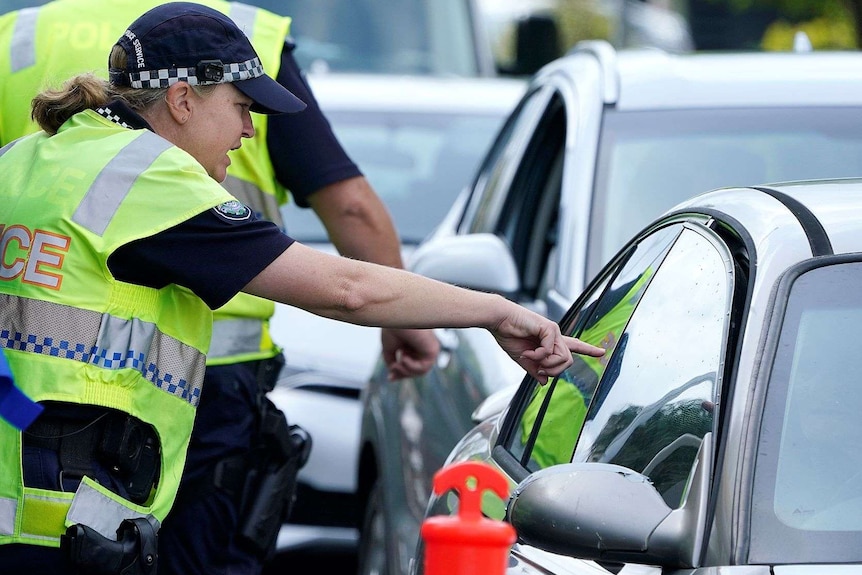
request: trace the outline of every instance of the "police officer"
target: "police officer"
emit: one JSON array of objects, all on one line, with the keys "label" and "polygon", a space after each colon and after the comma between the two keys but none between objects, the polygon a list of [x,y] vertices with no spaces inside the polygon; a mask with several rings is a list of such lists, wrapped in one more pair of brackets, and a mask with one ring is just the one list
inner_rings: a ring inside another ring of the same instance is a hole
[{"label": "police officer", "polygon": [[[162,573],[217,573],[216,566],[234,564],[234,572],[252,573],[260,572],[262,553],[237,544],[237,532],[243,520],[240,482],[248,477],[249,455],[260,441],[259,424],[276,409],[263,395],[273,382],[282,361],[281,351],[268,333],[268,321],[274,310],[272,302],[240,293],[215,312],[212,343],[207,355],[206,390],[198,408],[182,486],[172,514],[164,524]],[[402,268],[398,239],[385,207],[339,144],[313,98],[292,55],[293,45],[287,37],[291,20],[249,5],[219,0],[203,0],[205,4],[228,15],[249,35],[266,70],[309,106],[302,113],[275,116],[253,115],[253,124],[259,136],[231,154],[232,161],[223,185],[259,217],[282,224],[279,207],[287,198],[287,188],[300,206],[314,208],[342,255]],[[107,52],[131,20],[161,1],[143,0],[62,0],[0,16],[0,146],[39,128],[30,117],[29,103],[46,81],[59,81],[83,70],[101,70]],[[383,350],[393,378],[418,375],[431,367],[440,345],[429,331],[386,329],[382,333]],[[219,526],[201,535],[199,525]]]},{"label": "police officer", "polygon": [[268,76],[246,36],[222,12],[180,1],[159,6],[133,22],[111,51],[109,84],[87,73],[70,79],[61,89],[44,91],[33,100],[33,116],[44,131],[0,147],[0,336],[18,387],[46,410],[24,434],[0,421],[0,560],[4,573],[68,573],[95,568],[100,572],[150,572],[156,562],[154,535],[173,504],[203,380],[203,368],[211,330],[211,313],[241,291],[301,308],[328,318],[396,329],[483,327],[491,331],[503,349],[528,372],[542,381],[571,365],[573,352],[601,355],[602,350],[561,335],[556,324],[499,296],[466,290],[385,266],[326,255],[293,241],[275,225],[259,218],[217,184],[227,178],[228,152],[255,134],[250,111],[271,114],[298,112],[305,104]]}]

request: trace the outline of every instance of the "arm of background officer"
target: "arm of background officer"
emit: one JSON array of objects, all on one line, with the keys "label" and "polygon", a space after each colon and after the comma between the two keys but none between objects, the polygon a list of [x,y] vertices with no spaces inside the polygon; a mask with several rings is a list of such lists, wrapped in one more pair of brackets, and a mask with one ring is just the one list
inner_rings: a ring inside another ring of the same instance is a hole
[{"label": "arm of background officer", "polygon": [[490,331],[507,354],[539,381],[546,382],[549,375],[556,375],[572,364],[572,352],[596,356],[603,356],[604,350],[569,337],[562,336],[556,323],[498,295],[465,289],[394,268],[327,254],[295,242],[246,285],[243,291],[301,308],[324,317],[364,325],[405,329],[443,327],[457,328],[482,327]]},{"label": "arm of background officer", "polygon": [[[400,249],[400,242],[388,211],[365,177],[359,176],[329,185],[308,197],[308,202],[326,228],[329,238],[342,256],[399,268],[403,267]],[[421,375],[431,369],[440,349],[439,343],[432,331],[384,328],[381,333],[382,353],[387,366],[390,380]]]},{"label": "arm of background officer", "polygon": [[[268,119],[267,143],[278,179],[288,189],[297,205],[312,208],[325,228],[332,243],[341,255],[352,258],[398,268],[403,268],[397,231],[383,202],[341,145],[321,110],[303,73],[292,54],[294,47],[289,39],[285,44],[277,80],[306,103],[308,107],[302,113],[273,116]],[[439,352],[439,343],[432,331],[390,329],[386,328],[381,331],[382,352],[391,379],[421,375],[432,367]]]}]

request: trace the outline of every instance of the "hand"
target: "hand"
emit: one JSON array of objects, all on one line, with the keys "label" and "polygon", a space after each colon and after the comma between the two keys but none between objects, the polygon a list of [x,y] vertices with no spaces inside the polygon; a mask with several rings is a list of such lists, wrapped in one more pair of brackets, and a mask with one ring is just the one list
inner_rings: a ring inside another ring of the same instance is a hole
[{"label": "hand", "polygon": [[521,306],[516,306],[513,312],[503,319],[492,332],[499,345],[520,365],[533,377],[542,383],[547,383],[549,376],[555,376],[567,369],[573,362],[572,353],[596,357],[604,356],[605,350],[571,337],[562,335],[556,323]]},{"label": "hand", "polygon": [[440,344],[432,330],[426,329],[421,330],[413,329],[390,329],[382,329],[381,336],[383,354],[388,370],[388,380],[395,380],[403,378],[420,376],[426,373],[433,367],[440,350]]}]

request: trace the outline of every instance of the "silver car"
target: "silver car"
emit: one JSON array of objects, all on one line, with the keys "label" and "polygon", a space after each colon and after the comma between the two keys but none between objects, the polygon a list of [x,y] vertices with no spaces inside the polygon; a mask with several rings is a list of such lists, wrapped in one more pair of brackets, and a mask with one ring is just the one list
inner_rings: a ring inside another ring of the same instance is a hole
[{"label": "silver car", "polygon": [[[787,180],[862,175],[862,53],[818,53],[670,54],[654,49],[615,52],[606,42],[588,42],[543,69],[532,80],[526,94],[485,157],[469,192],[462,196],[435,233],[415,251],[410,264],[413,270],[453,283],[499,293],[559,320],[591,279],[632,234],[667,209],[694,194],[717,187]],[[432,474],[440,467],[455,444],[476,422],[508,401],[525,373],[502,353],[485,330],[474,330],[438,330],[443,350],[436,367],[425,377],[389,383],[383,370],[376,371],[363,395],[362,443],[358,485],[365,518],[361,542],[363,571],[405,574],[431,489]]]},{"label": "silver car", "polygon": [[[509,555],[507,574],[684,573],[688,574],[743,573],[747,575],[858,573],[862,556],[862,455],[856,443],[862,433],[860,373],[862,322],[862,179],[846,179],[726,188],[700,195],[676,207],[635,236],[590,284],[561,320],[562,331],[608,349],[601,360],[576,356],[574,365],[544,386],[526,377],[507,407],[480,423],[461,440],[446,462],[484,461],[503,473],[512,489],[507,503],[489,497],[483,512],[514,525],[518,538]],[[428,514],[449,513],[456,502],[450,493],[431,498]],[[425,547],[420,546],[414,571],[423,572]]]}]

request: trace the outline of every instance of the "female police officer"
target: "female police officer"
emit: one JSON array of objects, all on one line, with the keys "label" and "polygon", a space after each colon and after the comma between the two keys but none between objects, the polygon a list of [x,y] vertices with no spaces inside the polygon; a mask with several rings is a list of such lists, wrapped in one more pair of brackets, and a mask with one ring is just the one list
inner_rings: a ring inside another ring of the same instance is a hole
[{"label": "female police officer", "polygon": [[198,398],[211,327],[211,311],[242,291],[349,322],[398,328],[483,327],[490,330],[508,355],[542,381],[571,365],[573,352],[601,356],[602,350],[561,335],[556,324],[498,296],[465,290],[392,268],[326,255],[292,241],[273,224],[258,220],[220,186],[229,164],[227,153],[254,135],[249,111],[269,114],[298,112],[304,104],[265,74],[247,37],[222,13],[194,4],[178,2],[155,7],[131,24],[110,55],[110,84],[87,74],[70,79],[60,91],[45,91],[33,100],[33,115],[44,131],[0,147],[0,338],[19,387],[46,410],[23,434],[0,422],[0,560],[4,572],[55,573],[82,571],[151,573],[155,563],[154,535],[174,500]]},{"label": "female police officer", "polygon": [[[252,575],[259,573],[285,519],[272,520],[273,515],[250,513],[254,509],[270,509],[278,502],[292,501],[289,479],[278,483],[283,490],[259,489],[284,473],[284,466],[274,465],[268,443],[274,427],[287,428],[284,417],[265,396],[278,377],[285,358],[268,330],[275,307],[274,302],[241,293],[213,312],[213,333],[206,357],[205,390],[198,405],[181,484],[169,516],[160,528],[160,573],[167,575],[216,575],[226,571]],[[325,227],[332,243],[342,256],[403,268],[397,233],[385,205],[340,144],[319,107],[293,55],[294,45],[288,35],[291,19],[245,3],[222,0],[194,0],[227,14],[248,36],[268,74],[307,104],[302,113],[274,115],[251,114],[256,136],[232,152],[228,175],[222,185],[259,217],[284,225],[278,207],[289,200],[300,206],[310,207]],[[108,53],[131,21],[165,0],[111,0],[107,10],[104,0],[57,0],[0,16],[0,146],[40,129],[30,117],[30,102],[47,83],[103,67]],[[381,329],[382,354],[395,377],[412,377],[431,368],[440,346],[432,330]]]}]

